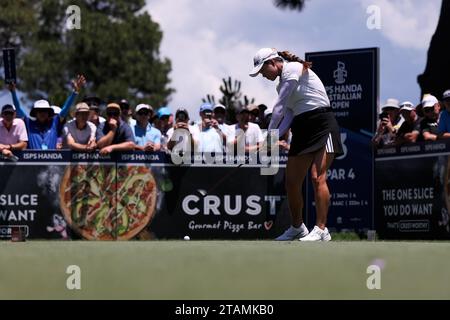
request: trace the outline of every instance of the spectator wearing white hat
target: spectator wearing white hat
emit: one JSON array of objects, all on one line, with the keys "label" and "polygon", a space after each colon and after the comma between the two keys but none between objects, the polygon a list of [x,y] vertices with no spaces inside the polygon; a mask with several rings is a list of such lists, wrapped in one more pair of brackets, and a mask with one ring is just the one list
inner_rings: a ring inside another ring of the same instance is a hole
[{"label": "spectator wearing white hat", "polygon": [[[22,117],[23,118],[27,128],[29,141],[28,144],[28,149],[38,150],[57,149],[58,139],[62,129],[65,119],[68,114],[73,103],[80,90],[84,85],[86,81],[83,75],[79,75],[76,80],[72,81],[73,91],[64,104],[59,115],[55,115],[54,109],[50,105],[48,101],[44,100],[39,100],[35,102],[30,112],[30,117],[28,117],[22,108],[16,94],[15,84],[11,84],[9,88],[11,92],[14,104],[16,108],[18,117]],[[30,118],[31,117],[35,118],[35,120]]]},{"label": "spectator wearing white hat", "polygon": [[421,135],[423,140],[428,141],[433,141],[437,140],[439,136],[438,125],[440,109],[440,104],[436,97],[432,95],[426,95],[422,101],[422,109],[424,116],[420,123]]},{"label": "spectator wearing white hat", "polygon": [[95,150],[97,146],[96,143],[96,132],[97,128],[92,122],[88,121],[90,110],[89,106],[86,103],[82,102],[76,105],[75,110],[75,119],[71,120],[64,126],[63,131],[63,144],[64,148],[68,148],[72,150],[78,151],[91,152]]},{"label": "spectator wearing white hat", "polygon": [[218,131],[222,138],[226,143],[226,148],[223,148],[225,152],[227,148],[230,150],[232,150],[234,137],[234,126],[226,124],[225,122],[226,116],[226,108],[224,105],[220,104],[215,104],[213,110],[213,126],[215,126],[217,121],[217,126],[220,130]]},{"label": "spectator wearing white hat", "polygon": [[377,128],[376,133],[372,141],[376,147],[383,147],[387,146],[394,145],[397,131],[403,123],[404,119],[400,115],[400,107],[397,99],[389,98],[386,102],[382,107],[382,112],[379,116],[379,122]]},{"label": "spectator wearing white hat", "polygon": [[396,145],[401,145],[407,143],[415,143],[420,135],[420,121],[418,116],[415,110],[415,106],[409,101],[405,101],[400,104],[400,113],[404,119],[404,121],[397,132],[395,142]]},{"label": "spectator wearing white hat", "polygon": [[25,124],[22,119],[16,118],[16,110],[14,106],[9,104],[7,104],[2,107],[1,111],[0,126],[0,152],[3,156],[7,157],[11,157],[13,155],[13,151],[18,150],[22,150],[26,148],[28,140],[28,137],[26,129]]},{"label": "spectator wearing white hat", "polygon": [[134,134],[135,142],[135,150],[146,151],[159,151],[161,147],[161,131],[154,127],[149,121],[153,114],[153,109],[150,105],[146,104],[138,104],[135,111],[137,120],[135,124],[130,126]]},{"label": "spectator wearing white hat", "polygon": [[439,138],[450,138],[450,89],[444,92],[442,99],[442,103],[444,107],[444,110],[442,110],[439,119],[438,131],[439,133]]}]

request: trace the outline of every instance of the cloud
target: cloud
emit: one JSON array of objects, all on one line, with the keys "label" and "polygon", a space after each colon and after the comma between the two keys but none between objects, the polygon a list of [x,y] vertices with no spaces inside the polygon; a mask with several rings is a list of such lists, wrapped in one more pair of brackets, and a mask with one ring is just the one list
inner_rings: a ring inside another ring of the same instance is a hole
[{"label": "cloud", "polygon": [[[416,77],[423,70],[426,60],[426,51],[437,24],[440,8],[440,0],[419,1],[405,0],[355,0],[343,1],[336,5],[336,1],[307,1],[304,10],[300,12],[276,9],[272,0],[178,0],[174,1],[160,0],[147,0],[146,9],[163,30],[162,55],[172,59],[171,85],[178,91],[172,96],[171,109],[183,106],[189,110],[191,118],[198,119],[198,107],[201,103],[201,99],[208,94],[214,94],[217,100],[221,95],[219,89],[222,78],[230,76],[235,79],[241,80],[243,93],[255,98],[257,103],[273,104],[277,96],[275,89],[276,84],[261,78],[249,78],[248,73],[251,68],[253,55],[259,48],[267,46],[290,50],[300,56],[307,52],[312,52],[366,47],[381,47],[381,99],[392,96],[414,97],[419,95]],[[381,12],[381,30],[369,30],[365,24],[368,17],[366,10],[369,5],[379,5]],[[398,74],[403,74],[403,81],[398,82]]]},{"label": "cloud", "polygon": [[[242,81],[242,89],[243,93],[255,98],[257,103],[272,104],[276,98],[275,85],[259,78],[255,79],[248,76],[252,63],[252,58],[254,54],[260,47],[251,35],[258,33],[254,23],[248,22],[247,13],[251,11],[250,2],[230,1],[217,0],[212,6],[210,1],[194,1],[186,0],[176,1],[148,0],[146,8],[154,20],[159,23],[164,34],[161,50],[162,56],[166,55],[172,60],[172,85],[177,91],[173,96],[173,100],[170,104],[172,110],[182,106],[188,109],[192,118],[198,118],[198,107],[201,103],[201,99],[208,94],[214,94],[217,101],[221,95],[219,89],[223,78],[230,76],[235,79]],[[256,12],[264,15],[264,11],[260,8]]]},{"label": "cloud", "polygon": [[397,46],[408,49],[418,49],[420,50],[427,49],[432,36],[436,28],[439,17],[440,7],[440,0],[428,1],[398,0],[397,1],[379,0],[362,0],[361,5],[365,8],[371,5],[375,5],[380,8],[381,22],[381,32],[383,36]]}]

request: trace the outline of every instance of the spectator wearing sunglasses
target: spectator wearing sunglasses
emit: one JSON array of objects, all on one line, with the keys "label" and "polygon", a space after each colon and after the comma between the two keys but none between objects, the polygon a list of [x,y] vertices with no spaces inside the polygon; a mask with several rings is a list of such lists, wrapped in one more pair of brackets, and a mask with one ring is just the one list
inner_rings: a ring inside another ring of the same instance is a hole
[{"label": "spectator wearing sunglasses", "polygon": [[421,134],[423,140],[428,141],[433,141],[437,140],[439,135],[438,126],[440,107],[440,105],[436,97],[432,95],[426,95],[422,101],[422,109],[424,116],[420,124]]},{"label": "spectator wearing sunglasses", "polygon": [[119,104],[121,111],[121,119],[128,124],[128,125],[133,126],[136,124],[136,120],[132,118],[132,114],[133,114],[130,103],[125,99],[122,99]]},{"label": "spectator wearing sunglasses", "polygon": [[16,110],[14,106],[9,104],[7,104],[2,107],[1,113],[0,126],[0,151],[2,155],[6,157],[10,157],[13,155],[13,151],[18,150],[22,150],[27,147],[28,137],[24,121],[21,119],[16,118]]},{"label": "spectator wearing sunglasses", "polygon": [[121,107],[116,103],[111,103],[107,105],[106,110],[107,120],[99,125],[96,133],[97,145],[100,150],[100,154],[105,155],[112,153],[114,151],[125,151],[134,150],[135,140],[131,127],[121,119]]},{"label": "spectator wearing sunglasses", "polygon": [[400,104],[400,112],[402,116],[405,120],[397,132],[395,142],[396,145],[401,145],[407,143],[415,143],[420,135],[420,120],[416,112],[415,107],[411,102],[405,101]]},{"label": "spectator wearing sunglasses", "polygon": [[155,128],[149,121],[153,114],[153,109],[150,105],[146,104],[140,104],[136,106],[136,116],[137,120],[135,124],[131,126],[135,139],[135,150],[146,151],[159,151],[161,147],[161,131]]}]

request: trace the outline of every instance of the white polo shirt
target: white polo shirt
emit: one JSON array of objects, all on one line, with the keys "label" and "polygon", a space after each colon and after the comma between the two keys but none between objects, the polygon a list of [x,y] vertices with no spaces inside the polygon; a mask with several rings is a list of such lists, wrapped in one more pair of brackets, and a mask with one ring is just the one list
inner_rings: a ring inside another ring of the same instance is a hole
[{"label": "white polo shirt", "polygon": [[315,74],[313,70],[309,69],[303,73],[303,65],[298,62],[284,62],[282,73],[280,77],[280,82],[277,87],[277,92],[280,93],[280,89],[290,80],[297,80],[298,84],[289,96],[285,100],[283,104],[293,112],[293,116],[296,116],[302,113],[313,110],[317,108],[328,107],[330,106],[330,102],[323,84],[319,77]]}]

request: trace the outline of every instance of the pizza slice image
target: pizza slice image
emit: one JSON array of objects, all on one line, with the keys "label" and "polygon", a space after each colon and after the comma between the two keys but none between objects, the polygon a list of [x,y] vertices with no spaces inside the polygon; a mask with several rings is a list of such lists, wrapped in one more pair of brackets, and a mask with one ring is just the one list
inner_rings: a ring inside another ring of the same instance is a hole
[{"label": "pizza slice image", "polygon": [[60,185],[60,206],[68,225],[84,238],[90,240],[129,240],[136,236],[153,218],[156,205],[156,183],[150,169],[144,166],[118,166],[120,167],[101,165],[75,165],[67,167]]}]

